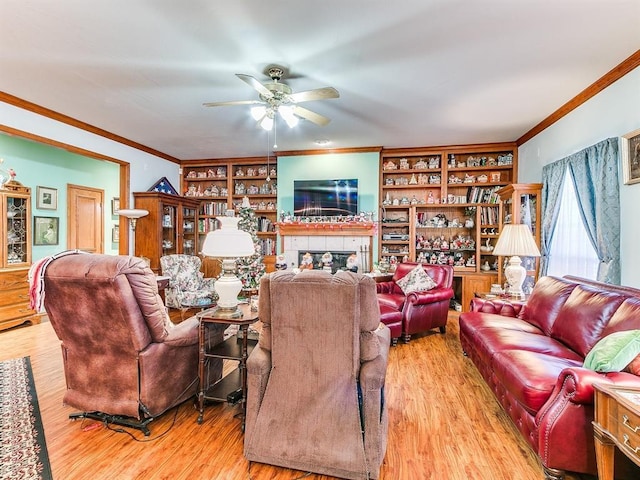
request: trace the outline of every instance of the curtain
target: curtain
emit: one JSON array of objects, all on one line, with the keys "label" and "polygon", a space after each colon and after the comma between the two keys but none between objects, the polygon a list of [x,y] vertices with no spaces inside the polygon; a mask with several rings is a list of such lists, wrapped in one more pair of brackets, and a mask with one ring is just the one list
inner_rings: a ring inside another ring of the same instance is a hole
[{"label": "curtain", "polygon": [[580,214],[587,234],[598,256],[600,262],[596,280],[614,284],[620,284],[620,210],[618,168],[619,161],[618,138],[610,138],[551,164],[547,165],[543,168],[543,184],[542,203],[543,217],[541,237],[542,249],[541,271],[543,275],[547,272],[551,241],[557,220],[565,170],[568,168],[573,182]]},{"label": "curtain", "polygon": [[560,204],[560,198],[563,187],[568,160],[566,158],[544,166],[542,177],[543,182],[541,207],[542,211],[541,240],[541,254],[540,275],[546,275],[547,273],[552,239],[557,221]]},{"label": "curtain", "polygon": [[620,266],[620,210],[618,164],[618,138],[610,138],[569,157],[569,166],[574,184],[578,205],[586,231],[600,261],[597,280],[618,285],[621,277]]}]

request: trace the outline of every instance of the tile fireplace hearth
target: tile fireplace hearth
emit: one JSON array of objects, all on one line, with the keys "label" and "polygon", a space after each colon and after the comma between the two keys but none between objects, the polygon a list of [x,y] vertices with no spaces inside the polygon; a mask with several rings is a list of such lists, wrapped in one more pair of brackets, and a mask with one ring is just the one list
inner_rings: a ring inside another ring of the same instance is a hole
[{"label": "tile fireplace hearth", "polygon": [[[325,252],[330,252],[334,257],[333,272],[346,265],[346,258],[354,252],[358,257],[359,267],[359,273],[365,273],[371,271],[372,259],[373,236],[376,232],[373,223],[351,223],[278,223],[278,229],[281,239],[281,251],[285,258],[289,268],[300,265],[302,255],[308,252],[314,254],[314,268],[319,268],[320,258]],[[344,264],[338,263],[343,255]]]}]

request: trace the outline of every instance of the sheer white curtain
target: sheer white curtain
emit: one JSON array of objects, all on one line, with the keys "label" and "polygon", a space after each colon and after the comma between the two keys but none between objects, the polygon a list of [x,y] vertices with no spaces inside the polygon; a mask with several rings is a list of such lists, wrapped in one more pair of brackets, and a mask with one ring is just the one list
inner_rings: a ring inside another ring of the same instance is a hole
[{"label": "sheer white curtain", "polygon": [[564,175],[563,189],[560,196],[559,212],[549,252],[548,268],[546,274],[556,276],[573,275],[596,280],[599,262],[598,256],[587,235],[578,207],[574,185],[567,168]]}]

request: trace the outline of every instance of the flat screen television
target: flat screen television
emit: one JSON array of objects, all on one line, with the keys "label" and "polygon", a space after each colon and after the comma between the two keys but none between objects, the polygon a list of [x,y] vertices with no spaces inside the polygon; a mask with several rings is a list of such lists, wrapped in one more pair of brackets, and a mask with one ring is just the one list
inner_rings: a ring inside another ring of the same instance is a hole
[{"label": "flat screen television", "polygon": [[333,180],[294,180],[294,214],[297,216],[337,216],[341,215],[345,216],[358,214],[358,179],[335,179]]}]

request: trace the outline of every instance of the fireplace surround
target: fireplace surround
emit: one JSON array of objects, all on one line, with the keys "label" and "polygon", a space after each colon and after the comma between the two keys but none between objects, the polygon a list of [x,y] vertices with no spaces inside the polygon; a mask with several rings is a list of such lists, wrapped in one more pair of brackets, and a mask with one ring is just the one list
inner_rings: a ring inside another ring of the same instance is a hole
[{"label": "fireplace surround", "polygon": [[375,225],[369,222],[321,223],[289,222],[277,223],[278,232],[281,238],[281,252],[285,257],[288,268],[296,267],[300,264],[302,256],[308,252],[314,255],[314,268],[321,268],[321,256],[328,251],[334,256],[332,272],[346,267],[346,258],[353,253],[357,254],[359,265],[359,273],[365,273],[371,271],[373,238],[375,234]]}]

